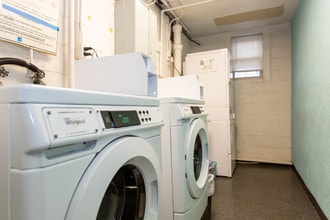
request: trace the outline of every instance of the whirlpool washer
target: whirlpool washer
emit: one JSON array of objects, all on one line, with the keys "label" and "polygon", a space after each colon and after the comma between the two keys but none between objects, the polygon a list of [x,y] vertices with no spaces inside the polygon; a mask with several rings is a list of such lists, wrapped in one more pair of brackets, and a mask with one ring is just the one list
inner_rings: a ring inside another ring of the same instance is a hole
[{"label": "whirlpool washer", "polygon": [[160,135],[163,122],[159,107],[159,101],[154,98],[112,94],[23,84],[15,86],[5,86],[0,88],[0,115],[1,119],[0,130],[0,188],[1,192],[0,205],[0,220],[53,220],[64,219],[68,220],[115,219],[158,219],[160,204],[159,192],[161,181],[161,140]]},{"label": "whirlpool washer", "polygon": [[164,119],[165,125],[162,129],[162,173],[163,177],[162,200],[162,219],[173,219],[177,220],[182,219],[201,219],[207,204],[208,168],[209,161],[208,155],[207,115],[204,111],[204,100],[190,99],[179,97],[160,98],[160,104]]}]

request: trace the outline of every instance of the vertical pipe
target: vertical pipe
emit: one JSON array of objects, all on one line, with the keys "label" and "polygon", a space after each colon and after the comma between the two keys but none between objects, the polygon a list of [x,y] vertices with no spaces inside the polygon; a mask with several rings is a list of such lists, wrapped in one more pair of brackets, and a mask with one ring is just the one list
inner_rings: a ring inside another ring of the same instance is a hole
[{"label": "vertical pipe", "polygon": [[[34,50],[31,48],[29,48],[29,52],[28,61],[30,63],[34,63]],[[33,74],[31,70],[27,69],[27,76],[30,76],[28,75],[32,76]]]},{"label": "vertical pipe", "polygon": [[28,61],[31,63],[33,63],[34,55],[33,57],[34,53],[34,52],[32,48],[29,48],[29,56]]},{"label": "vertical pipe", "polygon": [[163,10],[161,11],[160,24],[160,59],[159,70],[159,74],[158,74],[161,79],[164,75],[163,70],[163,54],[164,56],[163,49],[164,49],[163,44],[164,25],[163,22],[164,24],[164,15],[166,11],[167,10]]},{"label": "vertical pipe", "polygon": [[75,0],[75,38],[74,46],[75,48],[75,59],[81,59],[83,58],[82,39],[82,35],[81,18],[82,0]]},{"label": "vertical pipe", "polygon": [[164,27],[164,23],[163,25],[164,20],[163,15],[164,17],[165,12],[171,11],[188,7],[191,7],[207,3],[212,2],[217,0],[205,0],[203,1],[202,1],[195,3],[184,5],[178,7],[170,8],[162,10],[161,9],[161,13],[160,32],[161,32],[160,41],[161,48],[160,53],[160,71],[159,76],[162,77],[163,75],[163,66],[162,68],[163,62],[163,44],[164,38],[163,40]]},{"label": "vertical pipe", "polygon": [[75,20],[74,22],[75,14],[75,1],[71,0],[68,0],[68,8],[69,12],[68,23],[69,23],[68,28],[68,34],[69,32],[68,41],[68,84],[69,88],[73,88],[75,87],[74,80],[74,71],[75,51],[75,47],[74,49],[75,43]]},{"label": "vertical pipe", "polygon": [[174,63],[174,76],[181,76],[182,74],[182,52],[183,46],[181,42],[181,40],[182,26],[178,23],[173,26],[174,40],[173,45]]}]

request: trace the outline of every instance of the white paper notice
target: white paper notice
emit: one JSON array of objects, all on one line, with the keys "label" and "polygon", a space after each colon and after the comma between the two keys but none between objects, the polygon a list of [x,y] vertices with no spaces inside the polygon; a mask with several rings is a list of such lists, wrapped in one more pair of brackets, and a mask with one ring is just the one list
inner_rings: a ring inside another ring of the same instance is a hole
[{"label": "white paper notice", "polygon": [[22,1],[18,0],[0,0],[0,39],[12,42],[24,46],[56,55],[59,28],[58,24],[59,16],[59,10],[58,1],[52,0],[26,0]]},{"label": "white paper notice", "polygon": [[200,59],[199,64],[199,68],[200,72],[211,72],[216,71],[216,58],[214,57],[207,57],[209,58],[204,58]]}]

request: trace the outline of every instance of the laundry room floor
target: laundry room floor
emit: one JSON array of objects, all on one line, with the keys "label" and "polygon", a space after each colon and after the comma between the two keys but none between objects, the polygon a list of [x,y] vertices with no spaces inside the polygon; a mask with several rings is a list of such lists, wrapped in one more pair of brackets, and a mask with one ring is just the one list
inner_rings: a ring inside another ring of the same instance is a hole
[{"label": "laundry room floor", "polygon": [[300,219],[312,220],[321,219],[298,178],[292,166],[264,164],[238,163],[236,169],[232,178],[221,177],[217,177],[215,181],[215,192],[212,197],[211,210],[211,220],[239,220],[244,219],[259,220],[272,219],[291,220]]}]

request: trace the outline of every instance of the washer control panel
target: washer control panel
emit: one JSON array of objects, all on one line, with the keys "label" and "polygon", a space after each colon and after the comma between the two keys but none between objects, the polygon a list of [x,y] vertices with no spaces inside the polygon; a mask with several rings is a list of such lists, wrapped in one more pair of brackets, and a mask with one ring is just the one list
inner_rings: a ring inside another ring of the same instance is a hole
[{"label": "washer control panel", "polygon": [[48,122],[50,134],[56,140],[86,135],[97,134],[102,130],[115,129],[136,126],[146,126],[158,123],[164,123],[160,112],[159,107],[148,107],[126,106],[100,106],[96,107],[49,107],[43,109],[43,113],[46,120]]},{"label": "washer control panel", "polygon": [[180,105],[179,108],[183,117],[185,117],[193,115],[200,114],[204,113],[204,109],[203,106],[197,105]]},{"label": "washer control panel", "polygon": [[133,126],[138,125],[145,125],[162,122],[160,111],[158,107],[141,107],[137,109],[126,109],[122,110],[116,109],[108,109],[100,110],[101,119],[102,119],[105,129],[118,128]]},{"label": "washer control panel", "polygon": [[142,123],[147,123],[152,121],[152,117],[149,111],[150,110],[139,110],[138,113]]}]

